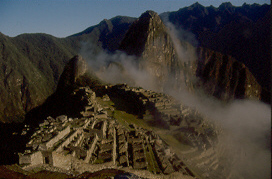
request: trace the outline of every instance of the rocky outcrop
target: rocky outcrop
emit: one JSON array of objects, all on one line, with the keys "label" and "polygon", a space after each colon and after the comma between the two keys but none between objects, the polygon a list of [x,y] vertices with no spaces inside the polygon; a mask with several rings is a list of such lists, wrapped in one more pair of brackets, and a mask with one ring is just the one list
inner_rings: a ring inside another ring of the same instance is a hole
[{"label": "rocky outcrop", "polygon": [[63,72],[60,78],[57,89],[57,92],[63,92],[67,91],[67,92],[71,89],[73,92],[73,89],[76,84],[77,79],[81,76],[84,75],[87,70],[87,65],[86,63],[81,56],[76,55],[71,59],[65,67]]},{"label": "rocky outcrop", "polygon": [[56,116],[64,114],[67,114],[71,116],[78,116],[79,112],[83,109],[85,102],[81,100],[81,96],[80,96],[73,92],[80,87],[84,87],[87,86],[96,89],[97,86],[104,84],[88,69],[86,61],[80,56],[76,55],[71,59],[69,61],[66,65],[61,76],[55,93],[48,97],[45,102],[41,105],[33,109],[26,114],[26,118],[25,123],[36,125],[41,121],[47,116]]},{"label": "rocky outcrop", "polygon": [[[162,21],[158,14],[152,11],[147,11],[140,16],[140,18],[133,23],[130,28],[120,46],[120,50],[124,51],[130,55],[134,55],[138,57],[138,69],[146,71],[154,78],[153,83],[154,89],[157,89],[159,91],[165,91],[170,86],[176,88],[181,88],[180,82],[185,80],[185,73],[186,63],[183,61],[187,61],[179,57],[174,47],[174,44],[168,32],[168,30]],[[190,48],[190,45],[187,46]]]}]

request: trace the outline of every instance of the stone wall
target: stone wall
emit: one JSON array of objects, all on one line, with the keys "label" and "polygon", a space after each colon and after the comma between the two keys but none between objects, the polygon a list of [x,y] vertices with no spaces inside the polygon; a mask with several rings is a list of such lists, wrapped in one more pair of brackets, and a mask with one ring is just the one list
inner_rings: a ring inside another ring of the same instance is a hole
[{"label": "stone wall", "polygon": [[61,168],[66,170],[70,170],[72,167],[72,161],[73,163],[72,158],[74,158],[70,155],[64,155],[55,151],[53,153],[52,151],[53,162],[53,166]]},{"label": "stone wall", "polygon": [[47,149],[52,148],[50,147],[54,147],[52,146],[66,135],[69,133],[70,133],[71,129],[70,126],[67,126],[64,130],[60,131],[57,135],[47,142],[46,145]]},{"label": "stone wall", "polygon": [[88,163],[89,163],[91,157],[95,147],[98,140],[98,136],[96,134],[93,140],[93,142],[91,148],[87,151],[87,155],[85,159],[85,162]]},{"label": "stone wall", "polygon": [[83,127],[83,129],[88,128],[86,127],[90,124],[91,120],[92,119],[86,119],[85,123]]},{"label": "stone wall", "polygon": [[31,158],[31,164],[34,165],[43,164],[44,162],[44,158],[41,151],[37,151],[37,152],[32,153]]},{"label": "stone wall", "polygon": [[113,140],[114,138],[113,143],[113,150],[112,157],[114,165],[116,164],[117,153],[116,152],[116,130],[114,127],[113,132]]},{"label": "stone wall", "polygon": [[41,151],[36,151],[38,152],[35,152],[31,154],[23,155],[19,157],[19,164],[28,164],[35,165],[42,164],[44,163],[44,159]]},{"label": "stone wall", "polygon": [[20,154],[22,155],[19,155],[19,162],[20,166],[22,164],[31,164],[31,155],[33,154],[26,154],[28,155],[24,154]]},{"label": "stone wall", "polygon": [[[146,169],[154,173],[161,173],[168,174],[177,171],[184,172],[183,167],[179,159],[169,157],[171,153],[161,142],[160,147],[153,147],[154,140],[159,138],[152,131],[148,131],[134,124],[129,125],[133,130],[130,131],[108,116],[102,107],[92,118],[85,118],[70,120],[67,125],[69,125],[52,138],[46,136],[50,140],[46,143],[41,143],[40,146],[41,151],[30,154],[26,151],[26,155],[20,156],[20,164],[29,164],[33,165],[42,164],[47,164],[67,170],[76,169],[75,163],[85,165],[89,167],[96,165],[116,167],[122,166],[125,167],[130,166],[134,169]],[[127,96],[131,106],[136,109],[137,115],[144,114],[146,109],[152,110],[153,114],[157,120],[161,119],[167,122],[171,117],[169,113],[173,114],[180,110],[170,98],[161,94],[156,94],[155,92],[145,91],[143,89],[131,88],[126,88],[117,89],[109,89],[117,95]],[[101,115],[104,119],[99,119]],[[54,123],[50,126],[56,126]],[[64,125],[62,122],[59,126]],[[70,126],[73,126],[72,130]]]},{"label": "stone wall", "polygon": [[53,163],[52,152],[50,151],[42,151],[43,159],[43,163],[46,164],[53,165]]},{"label": "stone wall", "polygon": [[84,138],[84,137],[83,133],[78,134],[80,135],[74,146],[78,146],[80,143]]},{"label": "stone wall", "polygon": [[105,120],[103,124],[102,130],[103,132],[103,138],[106,138],[107,126],[107,121]]},{"label": "stone wall", "polygon": [[70,143],[71,143],[74,138],[80,133],[82,133],[82,129],[81,131],[80,129],[76,131],[63,142],[56,150],[58,152],[62,151],[64,146],[66,146]]}]

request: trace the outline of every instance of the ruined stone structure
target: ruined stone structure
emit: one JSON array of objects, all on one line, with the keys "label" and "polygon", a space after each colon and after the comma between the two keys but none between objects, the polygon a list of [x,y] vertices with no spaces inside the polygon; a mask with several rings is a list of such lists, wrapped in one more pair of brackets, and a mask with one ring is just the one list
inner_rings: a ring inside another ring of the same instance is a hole
[{"label": "ruined stone structure", "polygon": [[[193,148],[185,153],[190,154],[194,154],[194,156],[189,158],[190,163],[197,163],[197,168],[205,175],[209,173],[209,177],[213,175],[210,169],[214,172],[214,176],[218,176],[222,168],[220,169],[218,158],[214,148],[216,144],[217,129],[203,116],[195,110],[179,103],[172,97],[165,94],[139,88],[130,87],[126,85],[116,85],[109,88],[109,93],[119,94],[121,96],[125,96],[127,101],[134,101],[135,107],[141,106],[143,110],[149,110],[157,124],[161,127],[170,131],[173,136],[178,140],[182,138],[181,142],[186,143],[193,147]],[[172,167],[168,164],[168,160],[164,160],[165,154],[158,149],[160,148],[155,148],[155,152],[157,156],[157,161],[165,161],[162,163],[158,163],[164,173],[169,173],[173,172],[173,167],[175,171],[182,165],[176,165]],[[176,163],[177,159],[175,158],[171,158],[172,164]],[[190,173],[188,167],[184,169]],[[139,110],[140,114],[143,111]]]},{"label": "ruined stone structure", "polygon": [[152,111],[156,121],[162,122],[166,128],[176,129],[181,127],[192,128],[196,128],[206,122],[205,118],[199,113],[195,110],[183,105],[179,103],[172,97],[163,93],[158,93],[153,91],[140,88],[129,87],[129,86],[125,84],[123,85],[116,85],[109,88],[109,93],[118,95],[126,98],[126,101],[130,101],[134,105],[138,112],[141,116],[147,110]]},{"label": "ruined stone structure", "polygon": [[[64,115],[60,116],[55,119],[51,117],[47,118],[34,133],[26,145],[27,149],[24,153],[19,155],[21,165],[26,165],[30,166],[47,164],[68,170],[77,169],[72,160],[76,159],[85,165],[103,165],[109,167],[132,167],[133,169],[148,170],[153,173],[158,174],[169,174],[175,172],[180,172],[185,175],[195,176],[186,166],[167,146],[154,132],[141,128],[134,124],[130,124],[129,128],[122,125],[112,118],[107,115],[107,111],[96,101],[95,93],[88,88],[80,88],[77,92],[82,93],[82,100],[87,100],[87,105],[82,113],[82,118],[69,118]],[[143,98],[140,98],[144,106],[147,101]],[[139,93],[133,88],[132,93]]]}]

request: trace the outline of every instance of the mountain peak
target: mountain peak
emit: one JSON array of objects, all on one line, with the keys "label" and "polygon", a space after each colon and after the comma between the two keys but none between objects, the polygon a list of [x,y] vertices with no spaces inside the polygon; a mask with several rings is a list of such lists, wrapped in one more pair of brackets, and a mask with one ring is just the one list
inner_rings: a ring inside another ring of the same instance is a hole
[{"label": "mountain peak", "polygon": [[147,16],[151,17],[154,17],[159,15],[155,12],[151,10],[147,10],[147,11],[143,13],[140,17],[140,19],[144,17],[149,17]]},{"label": "mountain peak", "polygon": [[193,15],[196,16],[202,15],[204,14],[208,14],[208,12],[206,8],[207,7],[205,7],[199,3],[197,2],[193,4],[186,9],[189,11],[193,11]]},{"label": "mountain peak", "polygon": [[166,30],[164,25],[161,19],[157,13],[153,11],[147,11],[141,15],[131,26],[122,42],[121,41],[120,50],[126,51],[129,55],[133,55],[140,56],[140,55],[143,51],[145,47],[145,45],[148,39],[149,34],[159,35],[161,31],[166,33]]},{"label": "mountain peak", "polygon": [[[119,49],[125,52],[129,55],[137,56],[137,64],[140,71],[144,71],[148,76],[151,79],[148,88],[152,89],[156,89],[158,91],[163,91],[167,90],[167,86],[173,85],[175,88],[179,88],[181,83],[180,81],[184,80],[181,70],[184,66],[182,61],[183,59],[179,59],[176,49],[175,49],[173,40],[170,36],[167,27],[163,23],[161,19],[158,14],[152,11],[148,11],[141,15],[139,19],[132,24],[121,44]],[[192,50],[189,46],[185,48]],[[176,77],[174,81],[172,77]]]},{"label": "mountain peak", "polygon": [[70,88],[71,90],[75,84],[76,80],[81,76],[87,71],[87,64],[85,60],[79,55],[76,55],[67,63],[61,76],[58,84],[57,91],[63,92],[64,91],[70,92]]},{"label": "mountain peak", "polygon": [[149,25],[155,24],[154,23],[150,23],[151,21],[155,21],[155,23],[161,23],[161,19],[159,15],[155,12],[150,10],[149,10],[145,12],[139,17],[138,21],[139,20],[140,21],[149,23]]},{"label": "mountain peak", "polygon": [[192,8],[196,8],[205,7],[202,5],[198,2],[195,3],[190,6]]},{"label": "mountain peak", "polygon": [[220,10],[230,9],[234,7],[231,3],[232,2],[226,2],[222,3],[219,7]]}]

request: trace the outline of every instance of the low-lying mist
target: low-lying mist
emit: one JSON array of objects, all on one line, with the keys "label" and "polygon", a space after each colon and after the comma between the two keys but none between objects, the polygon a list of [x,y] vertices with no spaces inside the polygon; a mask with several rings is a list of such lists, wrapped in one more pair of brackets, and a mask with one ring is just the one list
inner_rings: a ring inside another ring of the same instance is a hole
[{"label": "low-lying mist", "polygon": [[[227,103],[220,101],[212,96],[208,96],[202,89],[197,89],[195,93],[190,93],[184,88],[182,91],[170,90],[170,94],[180,101],[183,104],[196,109],[201,113],[220,126],[222,130],[218,137],[218,143],[215,148],[218,158],[223,166],[225,167],[225,173],[226,177],[233,178],[241,177],[242,178],[250,178],[254,179],[259,178],[271,178],[271,110],[271,106],[256,100],[237,100]],[[182,55],[182,60],[185,55],[191,55],[188,59],[193,59],[198,56],[190,51],[191,52],[186,52],[186,50],[179,45],[179,41],[189,41],[180,33],[185,33],[193,43],[197,44],[193,35],[181,29],[179,30],[170,23],[165,21],[174,44],[179,56]]]},{"label": "low-lying mist", "polygon": [[108,83],[113,84],[118,84],[125,83],[131,86],[140,86],[146,89],[156,90],[155,85],[156,82],[151,74],[143,70],[138,68],[138,61],[136,56],[128,55],[121,51],[117,51],[114,53],[109,53],[105,51],[94,52],[94,45],[90,43],[83,43],[83,47],[81,50],[80,55],[86,60],[89,65],[89,68],[102,80]]},{"label": "low-lying mist", "polygon": [[[209,119],[219,125],[222,130],[218,137],[218,144],[214,146],[217,156],[221,163],[225,167],[224,176],[235,179],[238,175],[242,178],[270,178],[271,170],[271,151],[270,153],[271,142],[270,132],[271,126],[271,111],[270,106],[256,100],[236,100],[227,103],[218,100],[205,94],[200,88],[194,93],[188,92],[185,87],[181,90],[172,89],[169,85],[168,93],[177,99],[184,105],[195,108]],[[94,54],[93,45],[88,43],[84,43],[80,54],[86,59],[90,67],[96,74],[99,78],[111,84],[126,83],[131,86],[140,86],[146,89],[157,91],[155,78],[147,72],[138,68],[138,61],[136,57],[127,55],[119,51],[112,54],[102,51]],[[168,26],[169,32],[175,46],[178,56],[189,61],[197,60],[197,54],[193,51],[189,51],[181,45],[182,41],[186,40],[182,34],[186,31],[175,28],[171,23],[164,23]],[[193,36],[187,37],[191,41],[196,41]]]},{"label": "low-lying mist", "polygon": [[220,164],[224,166],[224,175],[228,178],[235,178],[239,177],[248,179],[249,178],[255,179],[258,178],[270,178],[271,166],[271,135],[271,109],[269,105],[256,100],[237,100],[227,103],[220,101],[213,97],[207,97],[202,90],[198,90],[197,93],[193,94],[185,90],[181,92],[172,91],[170,94],[180,101],[183,104],[196,109],[202,114],[212,121],[217,125],[221,132],[218,133],[218,142],[216,146],[214,146]]}]

